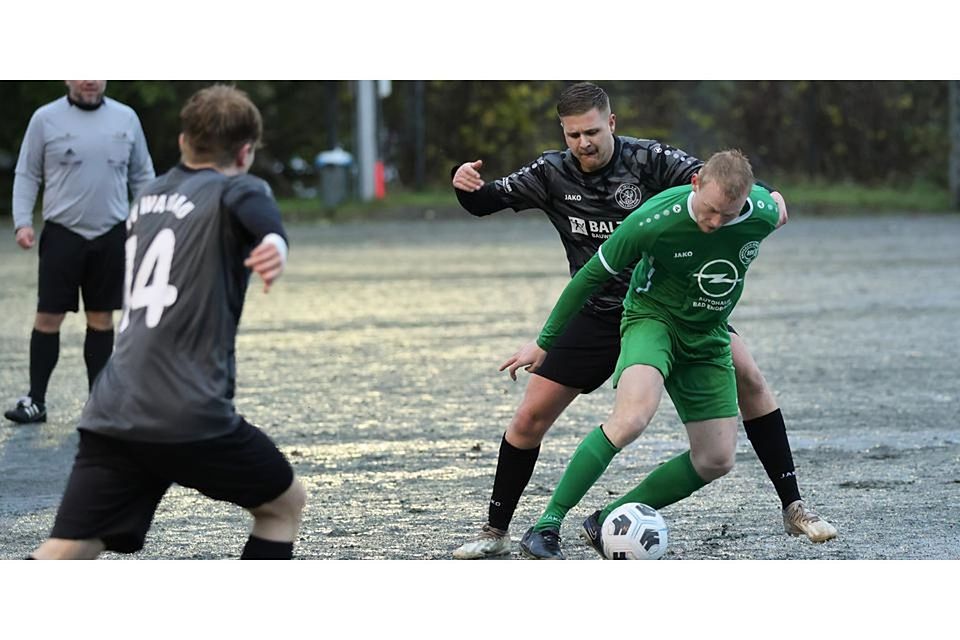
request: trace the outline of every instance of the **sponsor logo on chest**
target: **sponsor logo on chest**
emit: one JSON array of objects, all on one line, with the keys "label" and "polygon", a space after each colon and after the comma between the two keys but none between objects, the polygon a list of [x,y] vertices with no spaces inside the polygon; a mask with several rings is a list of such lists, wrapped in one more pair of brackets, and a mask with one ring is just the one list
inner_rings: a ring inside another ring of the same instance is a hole
[{"label": "sponsor logo on chest", "polygon": [[615,231],[616,227],[620,225],[622,221],[602,220],[587,220],[572,216],[568,216],[570,223],[572,233],[586,236],[594,238],[606,239]]},{"label": "sponsor logo on chest", "polygon": [[716,259],[703,264],[698,271],[692,274],[702,295],[697,299],[692,301],[692,307],[714,312],[723,312],[734,302],[728,297],[743,279],[736,266],[732,262],[722,259]]}]

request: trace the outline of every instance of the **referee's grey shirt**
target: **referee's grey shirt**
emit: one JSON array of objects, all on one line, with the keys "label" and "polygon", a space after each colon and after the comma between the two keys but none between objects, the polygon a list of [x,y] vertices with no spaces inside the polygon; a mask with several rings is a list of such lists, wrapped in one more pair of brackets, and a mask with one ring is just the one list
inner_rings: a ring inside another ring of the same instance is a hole
[{"label": "referee's grey shirt", "polygon": [[127,217],[131,193],[134,197],[155,175],[142,128],[136,113],[130,107],[106,97],[97,109],[87,110],[74,106],[65,96],[35,110],[22,143],[15,173],[13,192],[13,216],[15,229],[32,225],[32,213],[40,185],[44,184],[43,203],[43,220],[59,224],[88,239],[102,235]]}]

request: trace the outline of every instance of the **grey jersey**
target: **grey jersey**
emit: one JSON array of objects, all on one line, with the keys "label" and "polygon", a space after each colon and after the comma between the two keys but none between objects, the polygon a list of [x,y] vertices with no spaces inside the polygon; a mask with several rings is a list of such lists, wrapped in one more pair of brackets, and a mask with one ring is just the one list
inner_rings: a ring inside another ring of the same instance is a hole
[{"label": "grey jersey", "polygon": [[[507,206],[517,211],[536,208],[544,211],[559,234],[565,249],[572,277],[595,255],[599,247],[628,215],[653,196],[669,188],[689,184],[692,176],[703,164],[701,160],[669,145],[653,140],[616,136],[614,153],[610,162],[599,171],[584,173],[570,151],[546,151],[537,160],[509,175],[483,187],[486,193],[475,195],[457,191],[458,200],[472,213],[479,216]],[[587,307],[604,314],[620,315],[634,265],[630,265],[588,300]],[[471,208],[471,199],[493,204],[481,209]]]},{"label": "grey jersey", "polygon": [[33,114],[23,140],[15,171],[13,195],[13,215],[15,228],[32,225],[32,215],[40,184],[44,185],[43,204],[43,220],[57,223],[88,239],[100,236],[125,219],[129,208],[129,192],[135,194],[156,176],[139,119],[130,107],[106,97],[98,108],[88,110],[72,105],[66,96],[40,108]]},{"label": "grey jersey", "polygon": [[[181,442],[201,440],[221,436],[236,427],[238,418],[233,403],[235,383],[235,340],[249,274],[242,261],[266,233],[283,232],[276,206],[266,182],[248,175],[228,177],[210,169],[194,171],[179,165],[147,186],[131,208],[127,226],[125,299],[114,353],[98,377],[77,427],[123,439],[153,442]],[[255,221],[241,218],[237,212],[254,201]]]}]

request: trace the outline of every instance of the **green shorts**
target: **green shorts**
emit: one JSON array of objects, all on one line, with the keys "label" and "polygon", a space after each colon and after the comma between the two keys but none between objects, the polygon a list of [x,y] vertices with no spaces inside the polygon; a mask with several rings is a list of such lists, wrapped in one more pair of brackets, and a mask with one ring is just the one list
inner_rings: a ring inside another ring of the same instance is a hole
[{"label": "green shorts", "polygon": [[628,367],[639,364],[649,365],[659,370],[665,381],[665,387],[684,423],[731,417],[738,415],[735,371],[733,367],[729,334],[726,326],[722,324],[706,332],[695,332],[668,322],[653,314],[648,315],[625,311],[621,327],[621,350],[613,379],[614,388],[618,385],[619,378]]}]

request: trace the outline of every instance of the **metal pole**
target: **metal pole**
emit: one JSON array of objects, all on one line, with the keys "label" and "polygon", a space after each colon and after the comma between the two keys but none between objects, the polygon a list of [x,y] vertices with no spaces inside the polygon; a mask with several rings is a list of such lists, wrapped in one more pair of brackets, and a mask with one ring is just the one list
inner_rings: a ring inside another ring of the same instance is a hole
[{"label": "metal pole", "polygon": [[953,210],[960,210],[960,81],[949,81],[949,129],[950,135],[949,184],[951,196],[951,202]]},{"label": "metal pole", "polygon": [[374,199],[375,191],[375,182],[374,167],[377,157],[376,116],[376,82],[371,80],[359,80],[357,84],[357,139],[358,188],[360,199],[364,201],[370,201]]},{"label": "metal pole", "polygon": [[425,127],[425,111],[424,88],[425,81],[417,79],[414,83],[414,117],[415,121],[414,128],[415,189],[419,191],[424,189],[426,168]]}]

